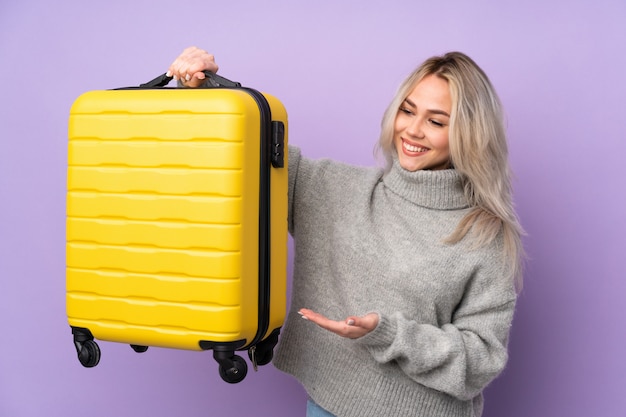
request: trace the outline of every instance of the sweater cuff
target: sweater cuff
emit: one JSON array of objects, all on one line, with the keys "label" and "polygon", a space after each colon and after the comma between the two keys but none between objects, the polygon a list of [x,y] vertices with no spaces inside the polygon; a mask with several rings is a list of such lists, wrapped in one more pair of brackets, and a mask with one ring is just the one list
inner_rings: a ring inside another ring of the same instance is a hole
[{"label": "sweater cuff", "polygon": [[379,319],[377,327],[372,331],[363,337],[356,339],[357,343],[362,345],[369,349],[378,350],[385,349],[393,343],[397,330],[396,322],[390,320],[385,316],[377,312]]}]

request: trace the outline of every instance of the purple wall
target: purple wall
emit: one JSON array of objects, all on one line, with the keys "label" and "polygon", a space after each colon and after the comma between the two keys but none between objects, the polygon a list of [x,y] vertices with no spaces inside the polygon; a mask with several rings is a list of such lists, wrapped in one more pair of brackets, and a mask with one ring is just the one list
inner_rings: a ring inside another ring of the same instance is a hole
[{"label": "purple wall", "polygon": [[622,112],[626,95],[624,41],[626,37],[626,1],[561,0],[420,2],[415,0],[375,2],[318,0],[314,2],[264,1],[79,1],[1,1],[0,6],[0,78],[3,82],[0,119],[0,416],[207,416],[304,416],[304,394],[296,382],[269,366],[235,386],[222,383],[211,354],[155,349],[138,356],[126,346],[102,342],[103,357],[99,366],[88,370],[78,364],[65,316],[64,293],[65,176],[67,116],[73,100],[84,91],[139,84],[161,73],[184,47],[195,43],[216,53],[222,74],[280,97],[289,110],[291,138],[309,156],[325,156],[370,165],[380,118],[398,83],[413,67],[432,54],[458,49],[469,53],[490,75],[507,109],[512,162],[517,175],[516,196],[520,216],[529,234],[526,240],[530,260],[513,330],[509,368],[488,390],[485,417],[623,416],[626,409],[626,309],[620,300],[626,293],[626,268],[621,257],[626,244],[626,188],[620,160],[626,151],[626,129]]}]

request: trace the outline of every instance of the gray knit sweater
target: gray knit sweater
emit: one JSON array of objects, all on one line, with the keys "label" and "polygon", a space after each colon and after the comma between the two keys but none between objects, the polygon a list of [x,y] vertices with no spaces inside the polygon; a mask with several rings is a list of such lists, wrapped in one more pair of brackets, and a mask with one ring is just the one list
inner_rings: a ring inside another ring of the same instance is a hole
[{"label": "gray knit sweater", "polygon": [[[507,360],[507,341],[516,299],[513,280],[504,274],[500,242],[475,250],[466,239],[455,245],[443,244],[468,209],[459,174],[454,170],[407,172],[396,163],[386,175],[379,169],[349,166],[329,160],[303,159],[298,148],[289,147],[289,227],[295,243],[294,277],[291,307],[274,360],[276,367],[296,377],[316,403],[339,417],[480,416],[482,412],[482,391],[503,369]],[[310,308],[335,320],[344,320],[347,316],[377,312],[380,318],[377,329],[357,340],[345,339],[302,319],[295,313],[302,307]]]}]

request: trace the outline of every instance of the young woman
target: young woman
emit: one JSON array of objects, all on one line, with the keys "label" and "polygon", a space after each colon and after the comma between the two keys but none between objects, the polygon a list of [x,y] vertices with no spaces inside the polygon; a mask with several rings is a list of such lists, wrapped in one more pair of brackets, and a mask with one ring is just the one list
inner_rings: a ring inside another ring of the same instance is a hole
[{"label": "young woman", "polygon": [[[516,286],[521,282],[522,234],[512,203],[506,139],[499,99],[485,73],[465,54],[454,52],[428,59],[405,80],[384,115],[378,149],[387,161],[384,169],[356,167],[329,160],[307,160],[294,145],[289,147],[289,227],[295,246],[292,304],[274,360],[275,367],[296,377],[308,392],[307,416],[375,417],[388,416],[481,416],[483,403],[482,390],[502,371],[507,361],[507,343],[516,301]],[[186,49],[171,65],[168,72],[186,86],[195,87],[203,84],[202,70],[218,71],[213,57],[205,51],[194,47]]]}]

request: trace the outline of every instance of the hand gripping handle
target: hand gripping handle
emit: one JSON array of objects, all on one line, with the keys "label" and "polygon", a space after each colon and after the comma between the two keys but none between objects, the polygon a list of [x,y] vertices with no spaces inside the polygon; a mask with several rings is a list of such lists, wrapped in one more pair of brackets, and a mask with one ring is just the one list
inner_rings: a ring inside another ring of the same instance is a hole
[{"label": "hand gripping handle", "polygon": [[[229,79],[220,76],[212,72],[206,70],[203,71],[206,76],[207,83],[206,88],[219,87],[241,87],[241,83],[229,80]],[[144,84],[140,84],[139,88],[153,88],[164,87],[174,78],[167,76],[167,73],[163,73],[163,74]]]}]

